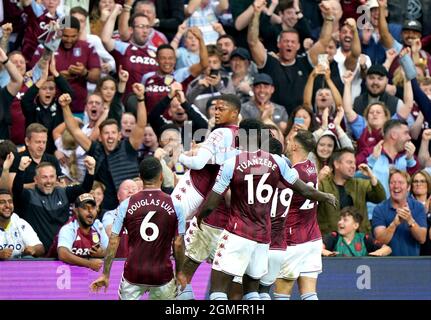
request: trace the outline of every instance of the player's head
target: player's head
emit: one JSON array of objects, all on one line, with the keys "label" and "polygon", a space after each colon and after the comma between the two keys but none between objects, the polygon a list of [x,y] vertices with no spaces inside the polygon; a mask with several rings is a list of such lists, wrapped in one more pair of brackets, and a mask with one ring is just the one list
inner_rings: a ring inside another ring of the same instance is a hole
[{"label": "player's head", "polygon": [[159,63],[159,70],[160,70],[162,74],[171,74],[174,70],[176,62],[176,55],[175,50],[171,45],[167,44],[163,44],[158,47],[157,52],[157,56],[156,54],[158,65]]},{"label": "player's head", "polygon": [[101,123],[99,127],[100,133],[99,140],[102,144],[104,147],[105,151],[110,152],[112,152],[116,148],[118,144],[121,139],[121,131],[120,133],[118,122],[114,119],[106,119]]},{"label": "player's head", "polygon": [[139,188],[137,184],[134,180],[130,179],[126,179],[120,184],[119,189],[117,193],[117,197],[120,202],[123,201],[129,197],[133,195],[139,191]]},{"label": "player's head", "polygon": [[34,180],[37,187],[41,192],[47,195],[51,194],[54,190],[56,186],[57,179],[56,168],[52,163],[48,162],[42,162],[37,165],[36,169],[36,173],[34,177]]},{"label": "player's head", "polygon": [[14,210],[14,206],[12,197],[11,193],[7,190],[5,189],[0,189],[0,222],[7,220],[9,220]]},{"label": "player's head", "polygon": [[263,124],[260,120],[251,118],[247,119],[241,121],[239,127],[239,138],[240,146],[244,149],[242,150],[253,151],[259,149],[261,145],[262,131]]},{"label": "player's head", "polygon": [[64,28],[62,34],[61,46],[66,50],[68,50],[72,49],[78,40],[80,29],[80,23],[79,21],[76,17],[72,16],[67,16],[62,19],[61,24]]},{"label": "player's head", "polygon": [[308,155],[308,153],[314,150],[316,142],[312,133],[307,130],[299,129],[298,131],[290,135],[286,141],[286,155],[290,158],[294,154],[299,152],[303,155]]},{"label": "player's head", "polygon": [[163,180],[162,169],[161,162],[156,158],[152,157],[148,157],[141,161],[139,168],[140,176],[142,180],[144,185],[144,190],[148,186],[155,186],[160,188]]},{"label": "player's head", "polygon": [[279,155],[281,156],[283,151],[283,147],[281,142],[277,139],[273,137],[271,137],[270,136],[268,145],[269,147],[269,153]]},{"label": "player's head", "polygon": [[340,218],[338,222],[338,232],[341,236],[345,236],[349,234],[354,233],[358,230],[362,222],[363,218],[360,212],[357,208],[353,207],[344,207],[340,212]]},{"label": "player's head", "polygon": [[84,228],[88,228],[92,226],[97,216],[97,208],[96,201],[92,194],[88,193],[82,193],[75,201],[75,207],[74,212],[76,215],[79,222],[80,226]]},{"label": "player's head", "polygon": [[237,124],[239,115],[241,110],[241,102],[239,98],[234,94],[224,94],[214,99],[215,107],[215,124],[218,125]]}]

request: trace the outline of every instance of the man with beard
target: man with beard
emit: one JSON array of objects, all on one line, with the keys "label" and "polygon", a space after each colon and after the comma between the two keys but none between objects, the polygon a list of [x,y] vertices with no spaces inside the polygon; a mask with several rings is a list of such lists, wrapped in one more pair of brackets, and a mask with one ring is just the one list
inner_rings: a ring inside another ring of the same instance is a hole
[{"label": "man with beard", "polygon": [[384,102],[386,106],[389,110],[392,116],[404,105],[403,101],[396,97],[386,93],[386,87],[388,83],[388,73],[384,66],[380,65],[373,65],[367,70],[366,83],[365,82],[367,91],[362,94],[354,99],[354,109],[358,114],[362,114],[368,105],[375,102],[379,101]]},{"label": "man with beard", "polygon": [[91,190],[94,179],[94,175],[96,164],[94,158],[88,156],[84,159],[84,163],[87,170],[83,183],[65,188],[56,186],[57,182],[57,175],[54,167],[51,163],[45,162],[40,163],[36,168],[36,174],[34,180],[36,185],[34,189],[23,189],[23,176],[25,169],[29,166],[32,161],[29,157],[25,156],[21,158],[18,170],[14,180],[12,190],[15,202],[21,204],[20,216],[29,222],[40,238],[47,252],[50,247],[56,234],[60,228],[69,218],[69,207],[71,202],[75,201],[78,196],[83,193]]},{"label": "man with beard", "polygon": [[[402,27],[402,31],[401,35],[402,39],[402,44],[397,41],[391,34],[389,30],[385,15],[385,11],[387,7],[387,0],[378,0],[380,13],[379,18],[379,30],[381,37],[381,42],[386,49],[394,48],[398,54],[405,47],[412,47],[414,41],[421,39],[422,35],[422,26],[420,22],[416,20],[405,20]],[[419,58],[426,61],[428,74],[431,72],[431,55],[423,50],[419,50]],[[394,73],[400,64],[399,57],[396,57],[390,66],[389,73],[391,77]]]},{"label": "man with beard", "polygon": [[219,37],[216,44],[218,49],[222,53],[221,57],[222,65],[222,70],[226,72],[231,72],[230,59],[231,54],[237,47],[235,41],[235,39],[231,36],[227,34]]},{"label": "man with beard", "polygon": [[96,201],[92,195],[88,193],[83,193],[76,199],[73,211],[74,215],[60,230],[48,253],[48,257],[56,257],[60,260],[71,265],[83,266],[91,269],[95,271],[99,271],[103,263],[101,259],[105,256],[105,252],[108,245],[109,240],[101,222],[97,218]]},{"label": "man with beard", "polygon": [[39,257],[43,255],[45,251],[43,246],[37,235],[31,226],[24,220],[19,217],[14,211],[13,199],[9,191],[0,188],[0,260],[14,259],[29,255],[35,257]]},{"label": "man with beard", "polygon": [[340,45],[333,59],[338,63],[339,74],[344,75],[348,69],[356,74],[352,82],[352,95],[353,99],[361,94],[362,73],[368,69],[371,65],[371,61],[369,57],[365,55],[361,55],[361,46],[358,31],[355,20],[352,18],[348,18],[340,29],[339,37],[340,39]]},{"label": "man with beard", "polygon": [[[56,61],[56,66],[58,71],[69,83],[74,93],[74,98],[72,109],[73,113],[80,113],[84,112],[86,98],[88,93],[87,88],[87,82],[95,83],[99,80],[101,71],[100,58],[93,47],[86,41],[79,40],[80,24],[79,20],[73,16],[67,16],[62,21],[62,25],[66,25],[62,32],[62,37],[59,48],[54,54]],[[34,54],[31,65],[35,65],[40,59],[48,60],[51,56],[51,52],[45,49],[40,45]],[[39,79],[41,71],[40,64],[35,68],[33,77],[36,82]]]}]

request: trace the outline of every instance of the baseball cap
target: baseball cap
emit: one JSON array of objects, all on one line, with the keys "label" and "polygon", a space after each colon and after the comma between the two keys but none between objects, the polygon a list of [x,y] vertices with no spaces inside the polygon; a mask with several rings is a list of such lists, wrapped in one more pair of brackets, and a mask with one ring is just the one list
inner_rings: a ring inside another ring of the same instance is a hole
[{"label": "baseball cap", "polygon": [[251,60],[250,54],[249,53],[247,49],[240,47],[239,47],[232,51],[230,58],[231,60],[234,56],[238,56],[243,59],[247,60]]},{"label": "baseball cap", "polygon": [[368,69],[367,74],[368,75],[375,74],[387,77],[388,76],[388,72],[386,68],[382,65],[378,64],[374,64]]},{"label": "baseball cap", "polygon": [[273,82],[272,77],[265,73],[260,73],[255,76],[253,81],[253,85],[264,84],[268,84],[273,85]]},{"label": "baseball cap", "polygon": [[89,193],[82,193],[75,201],[75,207],[77,208],[82,206],[83,205],[87,203],[91,203],[95,206],[96,206],[96,202],[94,196]]},{"label": "baseball cap", "polygon": [[368,9],[377,8],[379,7],[379,4],[377,0],[368,0],[367,3],[367,5]]},{"label": "baseball cap", "polygon": [[410,30],[417,31],[421,33],[422,33],[422,24],[417,20],[405,20],[403,24],[402,30]]},{"label": "baseball cap", "polygon": [[380,7],[379,6],[378,1],[376,0],[368,0],[367,5],[369,9],[376,8]]}]

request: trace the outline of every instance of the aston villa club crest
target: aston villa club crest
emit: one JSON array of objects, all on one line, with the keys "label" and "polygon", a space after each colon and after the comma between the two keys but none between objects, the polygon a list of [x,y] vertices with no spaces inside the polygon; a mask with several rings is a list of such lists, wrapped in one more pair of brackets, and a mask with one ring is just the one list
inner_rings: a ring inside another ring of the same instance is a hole
[{"label": "aston villa club crest", "polygon": [[76,57],[81,57],[81,48],[73,48],[73,56]]},{"label": "aston villa club crest", "polygon": [[98,233],[94,232],[92,234],[92,239],[93,243],[99,243],[100,241],[100,239]]},{"label": "aston villa club crest", "polygon": [[174,81],[174,77],[171,75],[166,75],[164,78],[164,83],[166,86],[170,86],[173,82]]},{"label": "aston villa club crest", "polygon": [[156,56],[156,52],[152,50],[147,50],[148,55],[153,58],[157,57]]}]

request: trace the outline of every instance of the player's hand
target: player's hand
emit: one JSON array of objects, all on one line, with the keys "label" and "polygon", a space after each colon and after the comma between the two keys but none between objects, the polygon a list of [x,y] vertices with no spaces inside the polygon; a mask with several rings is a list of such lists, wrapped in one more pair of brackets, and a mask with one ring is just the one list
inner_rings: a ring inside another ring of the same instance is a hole
[{"label": "player's hand", "polygon": [[98,272],[100,270],[104,263],[102,259],[91,259],[90,258],[88,267],[94,271]]},{"label": "player's hand", "polygon": [[9,259],[12,257],[13,249],[9,248],[5,248],[7,249],[0,250],[0,260],[4,260]]},{"label": "player's hand", "polygon": [[87,169],[87,170],[92,176],[94,173],[96,165],[96,161],[95,158],[92,157],[87,155],[84,160],[84,164]]},{"label": "player's hand", "polygon": [[93,292],[99,292],[100,289],[104,287],[105,287],[105,289],[104,291],[106,292],[109,286],[109,278],[104,275],[101,275],[101,276],[90,284],[90,290]]},{"label": "player's hand", "polygon": [[72,101],[72,99],[70,95],[66,93],[61,95],[58,100],[61,107],[64,108],[70,105]]},{"label": "player's hand", "polygon": [[3,163],[3,170],[6,171],[10,169],[13,163],[15,157],[13,153],[14,152],[9,152],[11,153],[7,154],[6,158]]},{"label": "player's hand", "polygon": [[179,271],[176,275],[176,283],[179,287],[181,291],[184,290],[187,284],[187,279],[185,275],[182,271]]},{"label": "player's hand", "polygon": [[27,156],[23,156],[20,161],[19,168],[20,171],[25,171],[30,164],[31,164],[32,160],[31,158]]},{"label": "player's hand", "polygon": [[326,193],[326,202],[328,202],[332,207],[337,208],[338,204],[338,200],[337,199],[334,195],[330,193]]}]

